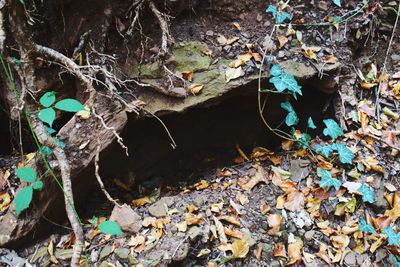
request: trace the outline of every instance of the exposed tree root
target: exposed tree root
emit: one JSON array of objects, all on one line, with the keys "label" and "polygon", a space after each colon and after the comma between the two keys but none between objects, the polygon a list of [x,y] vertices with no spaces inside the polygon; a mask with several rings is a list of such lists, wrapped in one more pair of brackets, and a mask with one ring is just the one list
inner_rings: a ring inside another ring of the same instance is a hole
[{"label": "exposed tree root", "polygon": [[159,21],[160,27],[162,31],[161,44],[161,49],[159,55],[161,56],[165,56],[168,52],[168,43],[173,41],[169,31],[169,26],[167,20],[165,19],[166,15],[160,12],[157,8],[155,4],[152,0],[148,2],[150,8],[157,19]]}]

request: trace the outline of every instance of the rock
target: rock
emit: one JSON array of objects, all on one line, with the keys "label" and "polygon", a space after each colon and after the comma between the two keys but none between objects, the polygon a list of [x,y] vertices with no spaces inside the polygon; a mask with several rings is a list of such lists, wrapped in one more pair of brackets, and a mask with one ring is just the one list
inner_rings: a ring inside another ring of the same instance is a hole
[{"label": "rock", "polygon": [[[5,249],[0,248],[0,263],[3,263],[7,265],[8,266],[25,266],[25,259],[22,258],[18,256],[18,255],[15,251],[11,250]],[[27,264],[26,266],[28,266]]]},{"label": "rock", "polygon": [[263,18],[264,17],[260,14],[258,14],[256,18],[257,22],[261,22]]},{"label": "rock", "polygon": [[328,9],[328,5],[326,1],[318,1],[318,8],[322,10],[327,11]]},{"label": "rock", "polygon": [[291,212],[290,211],[289,216],[292,220],[296,226],[296,227],[300,229],[306,226],[306,227],[310,227],[312,224],[313,223],[311,218],[308,212],[307,213],[304,209],[299,212]]},{"label": "rock", "polygon": [[164,197],[162,198],[153,204],[148,208],[148,210],[151,216],[159,218],[160,217],[164,217],[167,215],[168,207],[173,204],[173,198],[171,197]]},{"label": "rock", "polygon": [[112,253],[113,247],[109,245],[106,246],[101,250],[100,255],[100,260],[101,260],[107,257]]},{"label": "rock", "polygon": [[214,32],[210,30],[209,29],[206,33],[207,36],[213,36],[214,34]]},{"label": "rock", "polygon": [[202,234],[202,228],[197,226],[194,226],[189,229],[188,234],[191,240],[195,240],[196,238],[197,237]]},{"label": "rock", "polygon": [[313,241],[313,239],[315,232],[314,230],[310,230],[308,231],[304,234],[304,237],[307,242],[308,241]]},{"label": "rock", "polygon": [[93,249],[90,255],[90,261],[93,262],[97,262],[99,255],[99,250],[94,249],[94,251]]},{"label": "rock", "polygon": [[270,264],[271,267],[280,267],[281,265],[279,261],[275,260],[273,260]]},{"label": "rock", "polygon": [[130,251],[128,248],[119,248],[114,251],[114,252],[118,258],[122,259],[123,260],[128,258]]},{"label": "rock", "polygon": [[350,252],[345,256],[344,261],[347,264],[345,265],[351,266],[355,266],[357,265],[356,254],[357,253],[351,252]]},{"label": "rock", "polygon": [[132,233],[138,233],[140,230],[142,226],[142,221],[140,216],[129,206],[125,204],[120,207],[116,206],[115,206],[113,210],[111,215],[110,220],[118,223],[123,231],[129,232]]},{"label": "rock", "polygon": [[309,166],[311,161],[299,159],[295,159],[290,162],[290,168],[289,172],[292,174],[291,179],[292,180],[297,183],[298,182],[304,179],[309,175],[310,171]]}]

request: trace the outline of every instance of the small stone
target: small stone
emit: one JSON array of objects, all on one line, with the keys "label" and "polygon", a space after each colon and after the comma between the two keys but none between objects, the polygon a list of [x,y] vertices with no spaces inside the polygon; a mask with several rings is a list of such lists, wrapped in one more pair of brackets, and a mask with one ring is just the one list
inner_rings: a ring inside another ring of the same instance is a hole
[{"label": "small stone", "polygon": [[[109,256],[112,253],[113,247],[109,245],[106,246],[101,250],[100,255],[100,260],[104,259],[104,258]],[[58,258],[57,255],[56,257]]]},{"label": "small stone", "polygon": [[313,230],[309,230],[311,231],[307,231],[304,235],[305,240],[308,241],[312,241],[314,237],[315,231]]},{"label": "small stone", "polygon": [[158,47],[153,47],[149,49],[150,52],[154,54],[159,54],[160,51]]},{"label": "small stone", "polygon": [[214,34],[214,32],[210,30],[209,29],[206,33],[207,36],[213,36]]},{"label": "small stone", "polygon": [[226,53],[230,52],[230,51],[232,47],[231,45],[225,45],[223,48],[225,52],[228,52]]},{"label": "small stone", "polygon": [[280,267],[281,265],[279,261],[275,260],[273,260],[270,265],[272,267]]},{"label": "small stone", "polygon": [[167,214],[168,207],[173,204],[173,198],[171,197],[164,197],[162,198],[153,204],[148,208],[148,210],[151,216],[159,218],[160,217],[165,217]]},{"label": "small stone", "polygon": [[140,216],[129,206],[125,204],[120,207],[119,206],[115,206],[113,210],[111,215],[110,220],[118,223],[123,231],[129,232],[132,233],[138,233],[142,226],[142,221]]},{"label": "small stone", "polygon": [[285,52],[281,50],[281,51],[278,52],[278,58],[283,58],[285,56]]},{"label": "small stone", "polygon": [[356,266],[357,263],[356,258],[356,253],[352,252],[350,252],[345,256],[344,261],[347,264],[345,265],[352,266]]},{"label": "small stone", "polygon": [[114,252],[117,256],[119,258],[123,260],[123,259],[127,259],[129,255],[130,251],[128,248],[119,248],[114,251]]},{"label": "small stone", "polygon": [[263,18],[261,14],[258,14],[256,20],[258,21],[256,22],[261,22]]},{"label": "small stone", "polygon": [[318,1],[318,8],[322,10],[327,11],[328,9],[328,5],[326,1]]},{"label": "small stone", "polygon": [[195,240],[197,236],[198,237],[202,232],[202,228],[198,227],[199,226],[194,226],[189,229],[188,234],[191,240]]}]

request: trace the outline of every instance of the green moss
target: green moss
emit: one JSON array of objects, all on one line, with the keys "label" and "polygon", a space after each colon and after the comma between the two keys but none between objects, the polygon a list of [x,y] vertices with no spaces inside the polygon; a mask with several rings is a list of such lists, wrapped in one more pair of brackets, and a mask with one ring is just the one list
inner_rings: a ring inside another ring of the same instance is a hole
[{"label": "green moss", "polygon": [[170,62],[174,67],[175,71],[180,72],[197,72],[207,70],[210,66],[212,59],[209,57],[204,55],[203,52],[209,49],[206,45],[199,42],[186,42],[183,46],[179,45],[175,45],[172,51],[172,56]]}]

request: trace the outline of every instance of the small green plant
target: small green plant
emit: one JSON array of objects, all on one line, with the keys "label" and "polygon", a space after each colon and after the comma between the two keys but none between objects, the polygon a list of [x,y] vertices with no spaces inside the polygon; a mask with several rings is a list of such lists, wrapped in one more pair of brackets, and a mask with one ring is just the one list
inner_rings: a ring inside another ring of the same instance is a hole
[{"label": "small green plant", "polygon": [[384,233],[386,234],[388,240],[388,244],[390,245],[394,245],[395,246],[400,247],[400,242],[399,244],[400,237],[400,233],[396,233],[393,228],[394,227],[389,227],[384,229]]},{"label": "small green plant", "polygon": [[271,13],[277,24],[281,24],[287,20],[289,21],[292,20],[292,15],[287,12],[283,11],[283,7],[281,6],[271,5],[270,4],[266,10],[266,13]]},{"label": "small green plant", "polygon": [[36,172],[32,168],[26,167],[21,167],[23,168],[18,168],[16,171],[16,176],[22,180],[23,181],[30,183],[30,185],[23,188],[16,194],[14,201],[15,206],[17,215],[20,215],[22,211],[23,211],[29,207],[31,202],[32,202],[33,192],[34,190],[38,190],[40,191],[43,187],[43,182],[39,180],[35,179],[37,178]]},{"label": "small green plant", "polygon": [[333,3],[338,6],[341,7],[341,0],[332,0]]},{"label": "small green plant", "polygon": [[359,228],[358,226],[359,230],[360,230],[365,233],[370,233],[375,234],[375,230],[372,225],[368,224],[365,219],[363,219],[360,221]]},{"label": "small green plant", "polygon": [[330,172],[327,170],[322,169],[318,169],[317,172],[320,177],[321,175],[320,187],[323,188],[328,188],[333,186],[336,190],[339,190],[341,183],[338,179],[332,177]]}]

